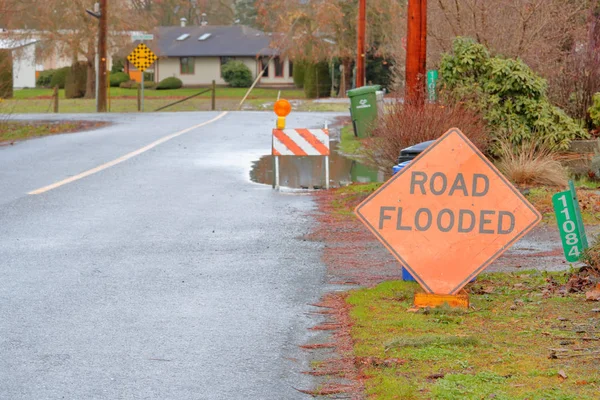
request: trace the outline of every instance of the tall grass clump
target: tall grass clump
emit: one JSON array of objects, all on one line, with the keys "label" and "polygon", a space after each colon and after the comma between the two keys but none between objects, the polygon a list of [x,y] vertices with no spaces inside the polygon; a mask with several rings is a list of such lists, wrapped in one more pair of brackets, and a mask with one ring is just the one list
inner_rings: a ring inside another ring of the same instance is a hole
[{"label": "tall grass clump", "polygon": [[500,141],[496,147],[499,152],[499,158],[496,166],[510,181],[517,185],[524,186],[537,186],[537,185],[562,187],[566,186],[568,182],[568,170],[561,164],[556,155],[545,145],[539,145],[529,142],[524,142],[519,146],[515,146],[507,141]]}]

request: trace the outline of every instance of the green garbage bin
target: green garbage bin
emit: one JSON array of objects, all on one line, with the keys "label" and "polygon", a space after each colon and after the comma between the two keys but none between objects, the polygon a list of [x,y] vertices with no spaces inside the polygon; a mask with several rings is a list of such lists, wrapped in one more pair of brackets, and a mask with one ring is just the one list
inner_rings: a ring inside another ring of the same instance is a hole
[{"label": "green garbage bin", "polygon": [[350,90],[347,92],[350,99],[351,105],[350,109],[355,133],[355,135],[361,138],[364,138],[369,136],[372,123],[376,120],[378,113],[376,92],[381,89],[381,85],[372,85]]}]

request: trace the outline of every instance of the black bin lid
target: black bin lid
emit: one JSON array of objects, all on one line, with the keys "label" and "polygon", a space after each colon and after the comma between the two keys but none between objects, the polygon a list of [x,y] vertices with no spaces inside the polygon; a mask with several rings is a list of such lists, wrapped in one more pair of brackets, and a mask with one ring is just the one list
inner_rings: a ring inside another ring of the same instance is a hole
[{"label": "black bin lid", "polygon": [[432,141],[428,141],[420,143],[404,149],[400,151],[400,156],[407,156],[412,155],[416,156],[422,152],[428,147],[436,141],[434,140],[430,140]]}]

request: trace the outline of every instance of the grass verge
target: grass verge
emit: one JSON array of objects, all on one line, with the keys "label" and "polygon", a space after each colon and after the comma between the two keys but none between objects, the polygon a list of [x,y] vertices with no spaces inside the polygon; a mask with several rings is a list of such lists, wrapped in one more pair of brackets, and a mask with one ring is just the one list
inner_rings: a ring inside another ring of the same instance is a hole
[{"label": "grass verge", "polygon": [[370,183],[368,184],[355,184],[336,189],[336,195],[334,198],[332,205],[334,212],[339,215],[349,216],[353,215],[353,212],[356,206],[370,194],[379,188],[383,183]]},{"label": "grass verge", "polygon": [[0,144],[6,143],[10,143],[35,137],[39,137],[57,134],[78,132],[77,131],[92,129],[105,125],[101,122],[83,121],[55,122],[57,121],[0,121]]},{"label": "grass verge", "polygon": [[[52,99],[42,98],[30,98],[28,99],[21,99],[5,100],[0,106],[0,113],[10,114],[39,113],[51,113],[53,109]],[[95,113],[96,107],[94,99],[60,99],[59,106],[60,113]],[[211,99],[200,96],[172,106],[160,112],[207,111],[211,109]],[[307,111],[312,112],[342,112],[347,111],[341,104],[314,103],[308,100],[303,100],[292,111],[297,112]],[[110,99],[109,106],[110,112],[137,112],[137,99],[133,97],[119,97]],[[178,97],[161,96],[145,97],[144,112],[153,112],[159,108],[170,104],[182,98]],[[272,105],[276,98],[249,99],[244,103],[243,110],[248,111],[272,111]],[[216,109],[220,111],[233,111],[238,110],[240,100],[233,98],[216,98]]]},{"label": "grass verge", "polygon": [[560,292],[552,289],[566,282],[571,273],[551,274],[536,271],[527,271],[516,274],[484,274],[468,287],[472,309],[464,310],[445,308],[409,312],[415,291],[421,291],[417,283],[396,281],[383,283],[374,288],[352,291],[346,300],[351,305],[352,335],[356,360],[370,360],[360,363],[368,396],[372,399],[532,399],[596,399],[600,382],[597,363],[600,353],[598,334],[600,315],[592,310],[598,307],[597,303],[585,302],[585,294]]},{"label": "grass verge", "polygon": [[341,131],[340,143],[337,149],[348,156],[357,155],[361,147],[360,140],[355,136],[354,131],[352,125],[347,125],[342,128]]}]

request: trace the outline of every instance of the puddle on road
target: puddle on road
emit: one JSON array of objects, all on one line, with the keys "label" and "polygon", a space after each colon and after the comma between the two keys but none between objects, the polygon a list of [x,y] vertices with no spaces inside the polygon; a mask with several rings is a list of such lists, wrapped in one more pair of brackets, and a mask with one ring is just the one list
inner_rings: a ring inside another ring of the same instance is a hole
[{"label": "puddle on road", "polygon": [[[325,188],[325,176],[324,157],[304,157],[282,156],[280,160],[280,186],[299,189]],[[363,183],[376,182],[383,182],[384,174],[343,156],[336,152],[338,142],[331,142],[330,169],[330,183],[332,187],[342,186],[355,182]],[[272,185],[274,177],[274,163],[272,155],[262,157],[254,163],[249,176],[253,182]]]}]

